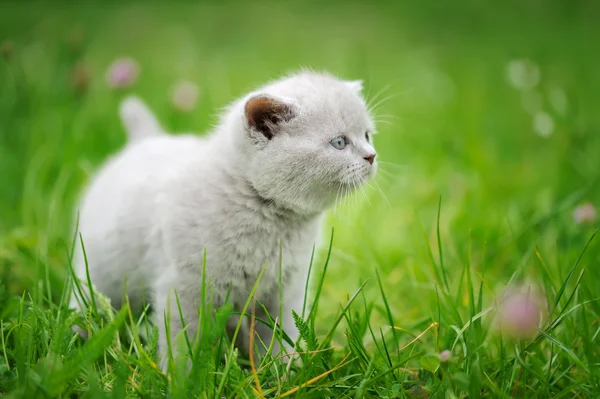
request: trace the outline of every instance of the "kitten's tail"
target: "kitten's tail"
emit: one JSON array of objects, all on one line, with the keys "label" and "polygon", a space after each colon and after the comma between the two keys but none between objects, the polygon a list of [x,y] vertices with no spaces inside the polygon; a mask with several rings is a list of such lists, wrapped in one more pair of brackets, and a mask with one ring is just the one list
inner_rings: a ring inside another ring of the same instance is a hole
[{"label": "kitten's tail", "polygon": [[128,96],[120,105],[119,111],[122,122],[126,130],[129,141],[130,142],[138,141],[150,137],[161,135],[165,132],[164,131],[150,109],[144,104],[142,100],[135,96]]}]

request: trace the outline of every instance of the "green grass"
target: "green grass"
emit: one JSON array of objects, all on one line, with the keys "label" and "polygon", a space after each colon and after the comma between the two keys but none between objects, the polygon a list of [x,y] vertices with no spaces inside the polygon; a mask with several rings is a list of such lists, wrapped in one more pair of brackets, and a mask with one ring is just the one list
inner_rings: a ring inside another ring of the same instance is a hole
[{"label": "green grass", "polygon": [[[571,215],[576,206],[588,200],[600,208],[600,91],[597,17],[600,9],[594,2],[527,1],[492,4],[463,0],[443,6],[434,1],[363,3],[209,3],[202,5],[168,5],[3,3],[0,7],[0,43],[12,43],[13,49],[0,63],[0,397],[203,397],[399,397],[600,397],[600,240],[592,238],[599,223],[577,224]],[[168,377],[156,367],[157,330],[144,316],[110,308],[101,297],[100,307],[81,315],[66,308],[75,196],[99,163],[124,143],[124,134],[115,109],[129,91],[143,96],[170,130],[204,132],[214,124],[218,109],[256,85],[302,66],[328,70],[350,79],[364,79],[368,98],[387,99],[379,106],[379,133],[375,139],[381,170],[375,184],[332,211],[313,265],[311,284],[319,302],[296,318],[302,334],[303,367],[267,357],[250,362],[237,356],[222,331],[232,309],[224,308],[202,319],[205,333],[197,339],[171,341],[194,356],[190,377],[185,360],[172,362]],[[505,287],[518,284],[535,285],[549,306],[540,331],[531,339],[513,340],[494,330],[494,308]],[[107,66],[119,56],[133,56],[141,65],[140,77],[130,90],[112,91],[103,78]],[[539,67],[540,81],[530,92],[517,91],[506,80],[508,62],[528,58]],[[176,112],[169,102],[170,86],[181,79],[193,80],[201,89],[201,99],[192,113]],[[552,136],[540,137],[533,128],[533,117],[523,104],[533,98],[556,123]],[[83,63],[89,70],[89,86],[82,92],[73,88],[73,69]],[[93,332],[87,342],[73,335],[69,327],[77,321]],[[439,352],[452,350],[451,361],[440,363]],[[335,229],[332,245],[327,246],[331,227]]]}]

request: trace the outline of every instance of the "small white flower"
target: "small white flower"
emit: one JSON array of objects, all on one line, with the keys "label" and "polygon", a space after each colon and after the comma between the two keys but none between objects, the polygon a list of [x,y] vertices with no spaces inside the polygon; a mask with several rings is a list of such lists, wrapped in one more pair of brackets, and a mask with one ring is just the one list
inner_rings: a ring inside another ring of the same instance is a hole
[{"label": "small white flower", "polygon": [[548,93],[548,98],[551,105],[556,112],[561,115],[565,115],[568,109],[568,99],[564,91],[559,87],[552,87]]},{"label": "small white flower", "polygon": [[589,202],[586,202],[576,207],[573,213],[573,218],[577,224],[591,224],[595,222],[597,218],[597,211],[593,204]]},{"label": "small white flower", "polygon": [[199,94],[199,90],[197,85],[192,82],[188,81],[182,81],[177,84],[172,88],[171,95],[171,100],[174,107],[182,111],[188,111],[192,110],[195,106],[198,100]]},{"label": "small white flower", "polygon": [[553,118],[546,112],[541,111],[534,114],[533,125],[533,129],[539,136],[543,137],[547,137],[551,136],[555,128],[555,124]]},{"label": "small white flower", "polygon": [[531,61],[526,59],[514,60],[508,63],[506,71],[506,77],[509,84],[518,90],[529,90],[537,86],[540,80],[540,71],[537,65]]}]

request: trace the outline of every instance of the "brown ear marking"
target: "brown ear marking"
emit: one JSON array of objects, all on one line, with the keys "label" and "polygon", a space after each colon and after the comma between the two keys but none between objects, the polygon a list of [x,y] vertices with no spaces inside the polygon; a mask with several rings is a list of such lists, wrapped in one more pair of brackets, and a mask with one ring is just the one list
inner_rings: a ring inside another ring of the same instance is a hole
[{"label": "brown ear marking", "polygon": [[250,127],[262,133],[269,140],[273,138],[276,132],[278,123],[287,122],[293,118],[293,111],[291,107],[286,104],[269,97],[263,96],[258,96],[250,99],[246,102],[245,109],[245,115]]}]

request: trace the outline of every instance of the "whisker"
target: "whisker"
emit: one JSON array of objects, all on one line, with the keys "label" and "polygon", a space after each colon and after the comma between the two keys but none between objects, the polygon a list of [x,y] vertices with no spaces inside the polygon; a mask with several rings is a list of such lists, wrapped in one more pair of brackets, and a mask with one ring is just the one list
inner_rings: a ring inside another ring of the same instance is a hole
[{"label": "whisker", "polygon": [[368,108],[368,112],[371,114],[375,114],[375,112],[379,106],[383,105],[385,102],[397,97],[401,95],[403,93],[394,93],[396,94],[389,95],[381,99],[376,103]]},{"label": "whisker", "polygon": [[382,174],[378,174],[376,178],[375,179],[382,181],[385,185],[389,185],[394,183],[395,182],[395,178],[389,175]]},{"label": "whisker", "polygon": [[397,115],[389,114],[375,114],[372,116],[379,119],[382,118],[388,118],[396,120],[404,119],[403,118]]},{"label": "whisker", "polygon": [[377,165],[382,165],[395,167],[401,169],[405,169],[409,168],[409,166],[405,164],[401,164],[388,161],[379,160],[377,163],[379,164]]},{"label": "whisker", "polygon": [[359,186],[364,197],[369,205],[369,206],[373,206],[372,205],[365,190],[364,191],[363,183],[367,180],[361,177],[361,181],[359,182]]},{"label": "whisker", "polygon": [[346,211],[346,215],[349,214],[350,210],[350,200],[349,195],[350,197],[349,190],[350,192],[349,184],[349,180],[348,183],[345,187],[345,201]]},{"label": "whisker", "polygon": [[342,183],[340,186],[340,212],[343,216],[344,212],[344,208],[346,199],[345,190],[346,186],[344,181],[342,181]]},{"label": "whisker", "polygon": [[382,95],[388,90],[392,87],[392,84],[388,84],[382,88],[372,97],[367,101],[367,107],[368,109],[371,108],[371,104],[373,104],[373,102],[377,101],[378,97]]},{"label": "whisker", "polygon": [[356,187],[355,181],[353,180],[351,180],[352,188],[352,209],[349,211],[353,211],[357,209],[357,198],[355,194],[357,190]]},{"label": "whisker", "polygon": [[349,215],[352,211],[353,205],[353,188],[351,179],[348,179],[348,190],[347,188],[348,194],[348,202],[347,211]]},{"label": "whisker", "polygon": [[388,171],[387,171],[380,166],[378,169],[378,172],[382,173],[387,176],[391,178],[395,178],[396,176],[396,175]]},{"label": "whisker", "polygon": [[338,197],[342,186],[340,185],[339,185],[337,190],[336,191],[336,196],[334,204],[334,215],[336,215],[338,202]]},{"label": "whisker", "polygon": [[380,99],[374,104],[373,103],[372,105],[373,101],[368,105],[368,112],[371,114],[376,114],[376,109],[387,101],[393,98],[395,98],[402,95],[405,95],[414,90],[415,89],[406,89],[405,91],[389,95],[387,97]]},{"label": "whisker", "polygon": [[373,122],[377,124],[385,124],[391,126],[395,126],[392,122],[384,120],[380,120],[374,119]]},{"label": "whisker", "polygon": [[391,205],[387,197],[384,192],[376,181],[377,180],[373,180],[373,184],[374,183],[376,187],[378,192],[380,193],[386,204],[389,210],[391,207]]}]

